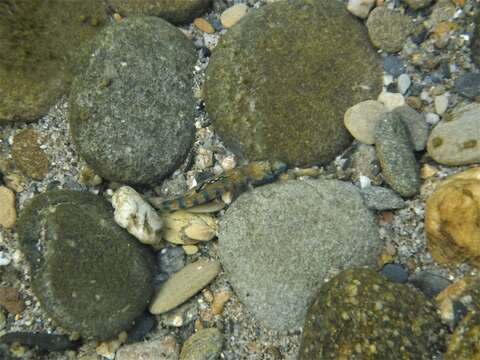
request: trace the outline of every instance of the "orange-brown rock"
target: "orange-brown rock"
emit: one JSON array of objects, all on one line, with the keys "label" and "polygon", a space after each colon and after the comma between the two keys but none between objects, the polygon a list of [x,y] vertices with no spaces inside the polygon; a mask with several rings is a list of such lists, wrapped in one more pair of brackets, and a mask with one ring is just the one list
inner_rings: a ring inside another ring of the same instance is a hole
[{"label": "orange-brown rock", "polygon": [[449,177],[439,185],[427,201],[426,208],[425,225],[428,242],[428,248],[435,260],[439,263],[450,266],[465,262],[480,268],[480,166]]}]

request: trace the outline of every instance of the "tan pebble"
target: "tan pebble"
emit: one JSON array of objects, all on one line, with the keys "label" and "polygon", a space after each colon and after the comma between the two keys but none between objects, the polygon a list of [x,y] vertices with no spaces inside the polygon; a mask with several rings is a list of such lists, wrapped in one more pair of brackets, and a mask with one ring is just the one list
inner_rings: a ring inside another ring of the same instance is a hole
[{"label": "tan pebble", "polygon": [[6,186],[11,189],[17,193],[19,193],[23,191],[25,187],[25,183],[23,178],[21,175],[14,173],[10,173],[6,175],[3,177]]},{"label": "tan pebble", "polygon": [[193,23],[198,29],[206,33],[213,34],[215,31],[214,27],[206,20],[202,18],[196,18]]},{"label": "tan pebble", "polygon": [[434,167],[428,164],[425,164],[421,167],[420,174],[421,179],[426,179],[430,178],[434,176],[438,173],[438,170]]},{"label": "tan pebble", "polygon": [[211,311],[212,310],[206,309],[200,311],[200,316],[201,320],[207,323],[212,321],[213,319],[213,315]]},{"label": "tan pebble", "polygon": [[196,319],[194,324],[195,330],[196,332],[200,330],[204,329],[204,327],[203,323],[200,319]]},{"label": "tan pebble", "polygon": [[16,221],[15,195],[12,190],[4,186],[0,186],[0,226],[5,228],[9,228],[13,227]]},{"label": "tan pebble", "polygon": [[214,299],[214,296],[212,292],[208,289],[204,289],[202,292],[202,294],[207,302],[210,303],[212,303]]},{"label": "tan pebble", "polygon": [[96,350],[97,354],[101,355],[101,356],[113,359],[115,357],[115,353],[120,347],[127,339],[128,338],[128,334],[124,331],[119,334],[117,338],[113,340],[100,342],[96,348]]},{"label": "tan pebble", "polygon": [[419,111],[421,110],[423,105],[422,101],[419,97],[413,96],[408,96],[406,100],[407,104],[414,109]]},{"label": "tan pebble", "polygon": [[209,261],[203,259],[190,264],[186,266],[178,272],[173,275],[164,283],[155,296],[150,306],[150,312],[153,314],[160,314],[170,310],[185,302],[205,287],[216,277],[220,270],[220,264],[215,261]]},{"label": "tan pebble", "polygon": [[212,314],[214,315],[218,315],[222,313],[224,308],[224,305],[229,301],[231,297],[231,293],[226,290],[222,290],[215,294],[212,306]]},{"label": "tan pebble", "polygon": [[236,24],[237,22],[247,14],[248,10],[248,6],[245,4],[237,4],[225,10],[222,14],[220,18],[222,24],[225,28],[229,28]]},{"label": "tan pebble", "polygon": [[118,13],[114,13],[113,15],[113,19],[118,23],[122,21],[123,19],[123,17]]},{"label": "tan pebble", "polygon": [[438,185],[436,189],[427,200],[425,216],[425,226],[428,248],[433,257],[438,263],[450,266],[456,266],[462,263],[467,262],[476,267],[480,267],[480,223],[478,222],[480,205],[480,168],[473,168],[457,175],[452,179],[448,178]]},{"label": "tan pebble", "polygon": [[164,213],[160,214],[163,224],[162,233],[163,239],[176,244],[185,245],[190,245],[194,244],[198,241],[209,241],[215,236],[218,229],[218,225],[215,218],[210,215],[204,214],[196,214],[181,210],[170,213]]},{"label": "tan pebble", "polygon": [[187,255],[193,255],[197,253],[198,253],[199,249],[198,246],[194,245],[184,245],[182,246],[184,251]]}]

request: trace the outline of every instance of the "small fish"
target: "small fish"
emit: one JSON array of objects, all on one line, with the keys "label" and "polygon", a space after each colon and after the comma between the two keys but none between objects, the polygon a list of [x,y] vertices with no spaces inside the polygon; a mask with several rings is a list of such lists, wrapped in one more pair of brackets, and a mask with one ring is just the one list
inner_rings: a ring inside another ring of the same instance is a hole
[{"label": "small fish", "polygon": [[256,186],[272,182],[276,180],[280,174],[284,173],[287,169],[287,165],[280,161],[268,162],[270,161],[258,161],[226,171],[225,173],[212,179],[189,191],[184,195],[174,199],[161,202],[158,207],[162,211],[172,211],[189,208],[201,205],[220,198],[227,192],[237,194],[248,189],[249,186]]}]

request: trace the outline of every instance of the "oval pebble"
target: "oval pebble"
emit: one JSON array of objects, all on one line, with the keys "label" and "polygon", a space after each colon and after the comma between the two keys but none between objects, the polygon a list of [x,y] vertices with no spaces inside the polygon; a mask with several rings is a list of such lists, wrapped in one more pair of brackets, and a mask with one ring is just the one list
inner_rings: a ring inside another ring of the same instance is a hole
[{"label": "oval pebble", "polygon": [[236,4],[234,5],[223,12],[220,18],[222,24],[225,28],[229,28],[236,24],[237,22],[247,14],[249,7],[245,4]]},{"label": "oval pebble", "polygon": [[15,195],[12,190],[4,186],[0,186],[0,226],[6,228],[10,228],[15,224],[17,215],[16,216],[15,201]]},{"label": "oval pebble", "polygon": [[206,286],[216,277],[220,270],[220,264],[215,261],[199,260],[184,267],[183,269],[171,276],[159,290],[155,296],[150,307],[151,314],[159,314],[164,313],[176,307],[189,299]]},{"label": "oval pebble", "polygon": [[375,141],[375,126],[381,115],[386,114],[387,109],[381,102],[373,100],[366,100],[351,107],[345,112],[344,121],[345,126],[355,139],[365,144],[372,145]]},{"label": "oval pebble", "polygon": [[428,139],[427,148],[428,154],[436,161],[441,164],[454,166],[463,165],[480,162],[480,104],[469,104],[469,105],[456,109],[452,113],[452,121],[441,121],[432,131]]},{"label": "oval pebble", "polygon": [[215,328],[211,328],[207,329],[203,329],[188,338],[185,342],[181,351],[180,360],[213,360],[217,359],[223,346],[224,338],[221,332]]},{"label": "oval pebble", "polygon": [[391,186],[391,188],[404,197],[411,197],[418,193],[420,185],[418,165],[416,161],[408,130],[399,116],[393,113],[388,113],[385,117],[378,122],[376,129],[376,147],[377,153],[386,182]]}]

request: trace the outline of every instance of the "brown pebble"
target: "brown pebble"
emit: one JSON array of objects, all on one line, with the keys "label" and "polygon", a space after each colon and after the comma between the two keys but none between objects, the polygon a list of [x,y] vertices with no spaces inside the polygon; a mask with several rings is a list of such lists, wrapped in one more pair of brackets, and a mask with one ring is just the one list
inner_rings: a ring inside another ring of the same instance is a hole
[{"label": "brown pebble", "polygon": [[413,96],[408,96],[406,100],[407,104],[412,108],[419,111],[422,109],[423,105],[422,101],[419,97]]},{"label": "brown pebble", "polygon": [[194,25],[200,30],[206,33],[207,33],[211,34],[215,32],[215,30],[213,26],[206,20],[202,18],[196,18],[194,21]]},{"label": "brown pebble", "polygon": [[225,290],[221,290],[215,294],[214,299],[212,305],[212,311],[213,315],[218,315],[222,313],[224,308],[224,305],[228,302],[231,297],[231,293],[229,291]]},{"label": "brown pebble", "polygon": [[14,314],[18,314],[22,312],[25,308],[24,304],[17,289],[10,287],[2,287],[0,290],[0,305],[4,307],[9,313]]},{"label": "brown pebble", "polygon": [[12,152],[12,156],[15,162],[21,171],[35,180],[41,180],[47,175],[49,164],[48,158],[38,144],[38,137],[36,132],[32,129],[27,129],[16,134],[13,140]]},{"label": "brown pebble", "polygon": [[383,225],[392,223],[394,218],[394,214],[393,213],[389,211],[385,211],[380,214],[379,221],[380,224]]},{"label": "brown pebble", "polygon": [[208,303],[212,303],[214,299],[214,296],[212,292],[208,289],[204,289],[202,292],[203,295],[205,299]]},{"label": "brown pebble", "polygon": [[421,167],[420,174],[421,179],[427,179],[432,177],[436,175],[438,171],[437,169],[432,166],[428,164],[425,164]]}]

